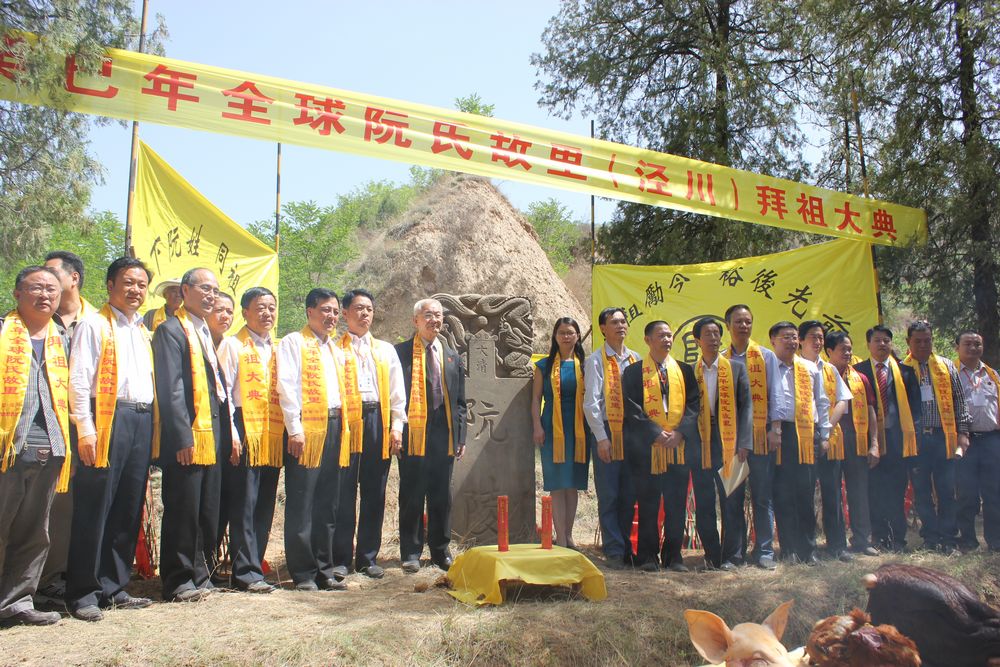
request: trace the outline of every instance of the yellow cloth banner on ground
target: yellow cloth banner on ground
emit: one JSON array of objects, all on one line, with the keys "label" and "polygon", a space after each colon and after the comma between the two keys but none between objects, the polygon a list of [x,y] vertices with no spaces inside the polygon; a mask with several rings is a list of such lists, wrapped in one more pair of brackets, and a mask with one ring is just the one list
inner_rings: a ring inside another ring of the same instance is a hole
[{"label": "yellow cloth banner on ground", "polygon": [[339,151],[503,179],[509,179],[719,217],[888,245],[900,245],[927,240],[925,211],[681,157],[462,112],[111,48],[100,72],[90,76],[81,73],[72,58],[68,59],[63,91],[40,98],[14,85],[18,67],[17,49],[27,47],[23,36],[11,34],[7,46],[0,40],[0,98],[56,106],[79,112],[177,126]]},{"label": "yellow cloth banner on ground", "polygon": [[497,546],[476,547],[458,555],[447,574],[454,587],[449,593],[458,600],[468,604],[478,605],[489,604],[500,605],[503,601],[502,582],[516,582],[534,585],[559,586],[575,586],[585,598],[594,601],[603,600],[607,595],[604,577],[600,570],[580,552],[554,545],[551,550],[542,549],[536,544],[511,544],[508,552],[499,552]]},{"label": "yellow cloth banner on ground", "polygon": [[263,243],[219,210],[149,147],[142,142],[138,158],[133,230],[133,245],[137,256],[155,273],[146,305],[150,309],[160,308],[164,300],[152,295],[152,287],[164,279],[181,277],[189,268],[201,267],[211,269],[218,279],[220,290],[232,295],[235,302],[233,324],[228,333],[235,334],[244,324],[239,303],[243,292],[252,287],[263,286],[278,294],[278,257],[274,250]]},{"label": "yellow cloth banner on ground", "polygon": [[[672,357],[693,364],[699,355],[691,326],[704,315],[716,318],[723,327],[723,346],[729,341],[723,321],[728,306],[741,303],[749,305],[754,315],[753,339],[769,347],[768,330],[776,321],[787,320],[797,325],[806,320],[817,319],[829,329],[849,332],[856,350],[864,350],[866,330],[878,323],[877,301],[870,246],[864,243],[838,240],[780,253],[713,263],[671,266],[597,265],[593,273],[593,323],[604,307],[617,306],[625,308],[630,325],[626,345],[643,353],[647,348],[643,340],[643,329],[648,322],[659,319],[667,321],[674,333]],[[595,330],[595,345],[600,343],[600,332]]]}]

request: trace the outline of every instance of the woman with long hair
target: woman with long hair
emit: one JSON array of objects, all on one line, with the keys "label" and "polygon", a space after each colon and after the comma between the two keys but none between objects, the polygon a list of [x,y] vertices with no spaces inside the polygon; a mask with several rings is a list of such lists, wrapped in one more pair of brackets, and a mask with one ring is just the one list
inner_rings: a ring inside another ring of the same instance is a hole
[{"label": "woman with long hair", "polygon": [[589,454],[586,429],[583,413],[583,377],[584,355],[579,324],[572,318],[564,317],[555,321],[548,357],[537,362],[533,377],[532,410],[534,441],[541,451],[544,490],[551,493],[553,522],[556,533],[556,545],[575,549],[572,533],[577,507],[578,491],[587,489]]}]

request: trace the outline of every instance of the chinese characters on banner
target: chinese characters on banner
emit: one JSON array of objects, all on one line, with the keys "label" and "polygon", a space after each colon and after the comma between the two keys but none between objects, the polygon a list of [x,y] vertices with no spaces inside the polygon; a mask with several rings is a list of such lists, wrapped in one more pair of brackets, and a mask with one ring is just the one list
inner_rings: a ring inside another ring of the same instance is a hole
[{"label": "chinese characters on banner", "polygon": [[926,214],[920,210],[653,151],[450,110],[109,48],[102,68],[93,74],[81,74],[73,58],[67,58],[63,91],[58,96],[36,97],[14,85],[19,66],[14,45],[31,37],[10,32],[0,43],[0,97],[27,103],[54,105],[85,113],[164,124],[351,153],[497,178],[508,179],[737,220],[887,245],[926,241]]},{"label": "chinese characters on banner", "polygon": [[[722,262],[679,266],[596,265],[593,274],[593,321],[597,322],[599,311],[608,306],[619,306],[625,309],[630,323],[627,346],[644,353],[643,328],[649,321],[661,319],[669,323],[674,333],[672,354],[676,359],[693,363],[699,354],[692,332],[693,323],[705,316],[715,317],[721,324],[728,306],[740,303],[749,305],[754,315],[754,340],[769,347],[768,330],[775,322],[786,320],[796,324],[813,319],[821,321],[828,330],[843,330],[850,334],[857,348],[864,350],[865,331],[879,322],[870,247],[865,243],[837,240],[781,253]],[[723,346],[728,345],[729,338],[723,325]]]},{"label": "chinese characters on banner", "polygon": [[[278,294],[278,259],[274,250],[257,239],[217,208],[146,145],[141,143],[138,160],[133,232],[133,244],[136,254],[154,273],[152,287],[164,279],[179,278],[190,268],[201,267],[211,269],[218,279],[220,290],[233,296],[235,303],[233,324],[228,334],[234,335],[244,324],[239,304],[242,293],[253,286],[263,286]],[[164,302],[150,292],[145,306],[158,309]]]}]

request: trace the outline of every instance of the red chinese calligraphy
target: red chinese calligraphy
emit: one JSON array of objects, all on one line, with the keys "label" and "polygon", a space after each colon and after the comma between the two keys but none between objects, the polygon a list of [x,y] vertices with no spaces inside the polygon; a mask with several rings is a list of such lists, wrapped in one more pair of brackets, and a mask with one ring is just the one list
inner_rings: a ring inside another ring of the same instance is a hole
[{"label": "red chinese calligraphy", "polygon": [[453,149],[462,159],[467,160],[471,159],[474,151],[466,145],[470,140],[470,136],[459,134],[458,129],[460,125],[442,122],[434,122],[432,130],[432,133],[435,138],[431,149],[433,153],[438,154]]},{"label": "red chinese calligraphy", "polygon": [[[396,146],[407,148],[411,146],[412,140],[403,136],[403,130],[409,127],[408,123],[398,120],[408,118],[407,114],[371,107],[366,107],[365,114],[365,127],[364,140],[382,144],[387,143],[391,138]],[[388,117],[393,116],[397,118]]]},{"label": "red chinese calligraphy", "polygon": [[139,91],[143,94],[163,97],[168,100],[167,107],[169,111],[176,111],[178,101],[199,102],[200,97],[179,92],[183,89],[194,89],[194,83],[197,79],[197,75],[173,70],[166,66],[161,64],[143,77],[151,83],[150,88],[144,88]]},{"label": "red chinese calligraphy", "polygon": [[788,211],[785,200],[786,191],[768,186],[756,186],[758,194],[757,204],[761,207],[760,214],[765,215],[772,210],[776,213],[779,219],[783,220],[785,215]]},{"label": "red chinese calligraphy", "polygon": [[823,202],[822,197],[809,196],[802,192],[796,200],[799,205],[797,213],[801,217],[804,224],[818,226],[827,227],[824,217]]},{"label": "red chinese calligraphy", "polygon": [[854,219],[860,216],[859,212],[851,210],[849,201],[845,201],[843,208],[835,208],[834,211],[843,216],[842,222],[837,227],[838,230],[842,231],[849,226],[855,233],[863,234],[863,230],[854,223]]},{"label": "red chinese calligraphy", "polygon": [[308,124],[321,135],[328,136],[332,128],[339,134],[343,134],[346,130],[340,120],[343,115],[339,110],[346,110],[344,101],[327,98],[318,98],[312,95],[297,93],[295,95],[297,101],[296,108],[301,109],[299,117],[293,120],[294,125]]},{"label": "red chinese calligraphy", "polygon": [[688,170],[687,173],[687,190],[686,199],[692,200],[696,187],[699,200],[705,202],[707,195],[707,200],[712,206],[716,205],[713,182],[713,175],[698,173]]},{"label": "red chinese calligraphy", "polygon": [[[583,155],[581,149],[569,146],[557,144],[552,144],[550,152],[550,160],[574,166],[581,166]],[[556,170],[549,168],[546,173],[554,175],[581,180],[587,180],[586,175],[576,172],[571,169]]]},{"label": "red chinese calligraphy", "polygon": [[[119,90],[117,87],[109,85],[103,90],[94,89],[81,86],[76,84],[76,75],[79,70],[76,60],[76,56],[68,56],[66,60],[66,76],[65,87],[68,92],[108,99],[115,97]],[[106,78],[110,78],[112,71],[112,59],[103,57],[99,76]]]},{"label": "red chinese calligraphy", "polygon": [[229,108],[239,111],[241,113],[223,112],[221,117],[225,118],[268,125],[272,123],[270,119],[258,117],[253,114],[266,114],[268,109],[267,105],[273,104],[275,100],[262,94],[255,84],[249,81],[245,81],[234,88],[221,91],[225,97],[237,98],[227,103]]},{"label": "red chinese calligraphy", "polygon": [[509,168],[521,167],[528,172],[533,166],[525,159],[514,155],[525,155],[527,150],[532,146],[532,142],[525,141],[518,136],[508,137],[500,131],[490,136],[493,148],[497,149],[492,152],[492,161],[501,162]]},{"label": "red chinese calligraphy", "polygon": [[669,183],[669,179],[665,174],[665,170],[666,166],[639,160],[638,165],[635,169],[636,174],[639,175],[639,190],[650,194],[654,194],[666,196],[673,196],[671,192],[666,188]]},{"label": "red chinese calligraphy", "polygon": [[883,209],[877,209],[873,215],[873,220],[872,224],[873,236],[877,238],[886,235],[894,242],[897,238],[897,233],[894,224],[893,216]]},{"label": "red chinese calligraphy", "polygon": [[12,49],[13,45],[24,43],[25,39],[14,37],[6,34],[3,38],[3,48],[0,48],[0,74],[14,82],[17,71],[23,71],[23,64],[19,62]]}]

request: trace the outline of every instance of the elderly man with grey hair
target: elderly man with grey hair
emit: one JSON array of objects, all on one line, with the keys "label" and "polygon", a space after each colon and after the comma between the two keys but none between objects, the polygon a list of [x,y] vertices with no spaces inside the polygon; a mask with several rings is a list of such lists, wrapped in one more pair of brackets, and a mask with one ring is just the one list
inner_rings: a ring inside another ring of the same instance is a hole
[{"label": "elderly man with grey hair", "polygon": [[[414,337],[395,346],[402,367],[407,401],[407,422],[404,428],[399,468],[400,472],[399,504],[400,554],[404,573],[418,572],[425,541],[429,548],[432,563],[445,571],[451,566],[450,541],[451,480],[454,461],[462,457],[465,447],[466,425],[465,377],[459,355],[439,335],[443,322],[443,307],[436,299],[422,299],[414,305]],[[427,513],[426,532],[423,521],[425,502]]]}]

